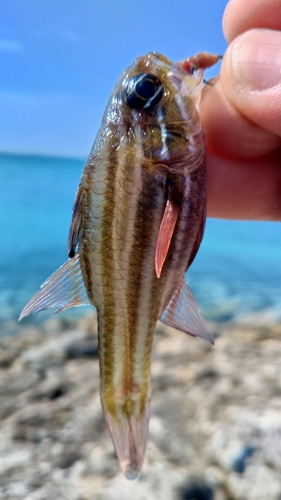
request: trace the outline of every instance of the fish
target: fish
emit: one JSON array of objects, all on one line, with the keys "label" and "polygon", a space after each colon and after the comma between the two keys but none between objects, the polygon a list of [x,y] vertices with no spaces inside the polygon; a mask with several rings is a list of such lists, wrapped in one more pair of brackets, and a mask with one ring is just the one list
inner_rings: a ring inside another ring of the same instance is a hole
[{"label": "fish", "polygon": [[204,137],[199,111],[204,70],[216,62],[220,56],[200,53],[176,64],[155,51],[140,57],[122,73],[108,101],[99,131],[84,168],[74,202],[68,242],[68,260],[42,284],[39,290],[23,309],[19,319],[33,313],[56,307],[56,312],[71,307],[92,304],[97,310],[100,377],[100,398],[105,418],[121,468],[127,478],[132,480],[138,478],[145,457],[148,435],[151,396],[150,377],[152,346],[157,321],[214,344],[214,339],[186,282],[185,274],[195,257],[203,237],[206,215],[206,170]]}]

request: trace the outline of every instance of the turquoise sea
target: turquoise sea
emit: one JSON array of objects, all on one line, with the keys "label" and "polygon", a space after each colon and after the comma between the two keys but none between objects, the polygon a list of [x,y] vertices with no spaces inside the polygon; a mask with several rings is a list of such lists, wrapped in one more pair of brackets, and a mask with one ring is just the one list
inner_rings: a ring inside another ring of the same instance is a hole
[{"label": "turquoise sea", "polygon": [[[83,167],[84,160],[31,156],[0,154],[0,214],[1,236],[0,281],[0,321],[2,325],[14,322],[25,304],[38,289],[41,283],[67,259],[66,247],[73,200]],[[277,223],[237,222],[208,219],[204,240],[197,257],[188,273],[188,281],[206,319],[221,321],[246,318],[253,313],[259,313],[259,318],[281,319],[281,225]],[[32,322],[41,322],[52,315],[49,311],[23,320],[25,324]],[[77,308],[73,313],[69,310],[59,314],[66,316],[85,313],[85,308]]]}]

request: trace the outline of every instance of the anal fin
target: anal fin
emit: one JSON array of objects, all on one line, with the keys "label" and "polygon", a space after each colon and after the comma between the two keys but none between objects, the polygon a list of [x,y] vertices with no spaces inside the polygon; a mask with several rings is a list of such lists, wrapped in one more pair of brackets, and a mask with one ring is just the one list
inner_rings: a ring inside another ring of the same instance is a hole
[{"label": "anal fin", "polygon": [[24,308],[20,315],[19,320],[20,320],[24,317],[34,313],[52,308],[57,308],[56,312],[70,307],[86,305],[90,304],[84,284],[79,261],[79,253],[77,253],[74,258],[67,261],[53,274],[42,284],[38,292],[35,294]]},{"label": "anal fin", "polygon": [[181,283],[180,283],[175,292],[166,309],[159,320],[167,325],[191,335],[200,337],[214,345],[214,339],[209,329],[202,316],[198,305],[187,285],[184,277]]}]

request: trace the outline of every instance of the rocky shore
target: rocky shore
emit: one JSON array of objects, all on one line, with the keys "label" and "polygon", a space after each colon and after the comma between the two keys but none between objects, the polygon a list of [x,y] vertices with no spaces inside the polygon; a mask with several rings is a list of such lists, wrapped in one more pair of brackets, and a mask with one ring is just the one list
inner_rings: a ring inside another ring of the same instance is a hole
[{"label": "rocky shore", "polygon": [[250,324],[227,323],[210,325],[217,342],[215,347],[159,324],[155,337],[152,371],[152,394],[150,434],[145,463],[139,480],[131,483],[120,472],[103,416],[99,399],[99,374],[95,315],[86,315],[83,319],[67,320],[53,317],[41,326],[22,326],[18,334],[0,337],[0,499],[58,500],[183,500],[281,500],[281,324],[261,325],[258,318]]}]

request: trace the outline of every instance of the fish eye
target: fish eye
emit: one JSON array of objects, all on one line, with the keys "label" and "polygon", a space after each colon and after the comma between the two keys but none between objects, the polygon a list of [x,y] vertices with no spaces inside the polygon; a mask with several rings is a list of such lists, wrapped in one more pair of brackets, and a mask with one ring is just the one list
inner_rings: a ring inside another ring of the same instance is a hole
[{"label": "fish eye", "polygon": [[143,109],[150,110],[154,108],[161,101],[163,94],[163,89],[161,81],[153,74],[146,73],[142,73],[133,76],[129,81],[127,86],[126,95],[126,101],[127,105],[133,109]]}]

